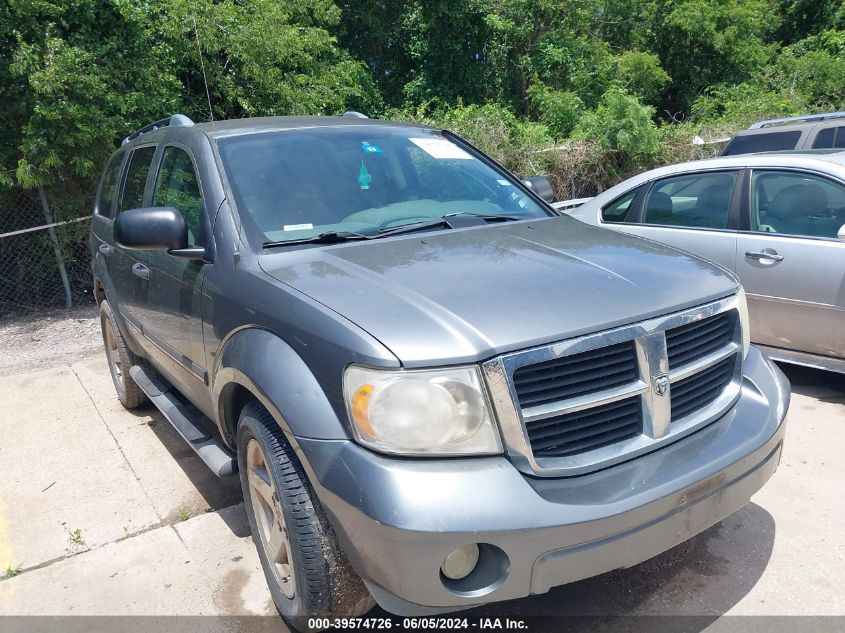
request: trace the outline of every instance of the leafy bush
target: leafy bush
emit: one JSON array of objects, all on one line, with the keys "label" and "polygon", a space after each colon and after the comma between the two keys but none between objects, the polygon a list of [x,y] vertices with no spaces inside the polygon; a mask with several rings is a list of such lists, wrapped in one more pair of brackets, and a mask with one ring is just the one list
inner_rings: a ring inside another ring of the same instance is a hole
[{"label": "leafy bush", "polygon": [[701,122],[711,123],[719,120],[732,124],[737,128],[746,127],[755,121],[768,118],[797,115],[806,107],[799,95],[788,95],[783,92],[769,90],[757,84],[747,82],[734,86],[719,85],[710,89],[693,103],[692,110],[693,118]]},{"label": "leafy bush", "polygon": [[558,90],[551,90],[538,81],[532,85],[528,92],[533,108],[537,111],[539,120],[546,125],[550,133],[556,138],[565,138],[571,133],[577,124],[583,112],[583,104],[580,98],[573,92]]},{"label": "leafy bush", "polygon": [[496,104],[474,105],[457,105],[450,108],[442,106],[434,108],[427,104],[415,110],[395,110],[389,113],[389,118],[419,122],[448,129],[462,136],[508,168],[522,175],[536,175],[544,170],[546,164],[541,150],[551,145],[551,138],[546,127],[541,124],[518,118],[508,109]]},{"label": "leafy bush", "polygon": [[783,78],[783,83],[789,86],[789,90],[801,95],[812,105],[825,109],[837,109],[845,104],[845,58],[840,54],[835,55],[825,50],[814,50],[798,55],[793,50],[787,50],[778,58],[778,68]]},{"label": "leafy bush", "polygon": [[624,169],[635,165],[652,163],[659,152],[659,141],[657,129],[651,118],[654,113],[654,108],[642,105],[636,97],[617,87],[612,87],[603,96],[597,109],[584,115],[579,122],[573,133],[574,138],[594,141],[600,148],[617,152],[619,156],[619,165]]}]

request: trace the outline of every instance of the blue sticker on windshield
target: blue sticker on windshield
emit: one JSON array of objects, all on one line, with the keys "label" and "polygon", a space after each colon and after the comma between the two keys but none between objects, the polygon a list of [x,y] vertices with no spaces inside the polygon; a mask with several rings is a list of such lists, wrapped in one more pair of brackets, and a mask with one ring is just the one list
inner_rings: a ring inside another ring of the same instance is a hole
[{"label": "blue sticker on windshield", "polygon": [[361,144],[361,148],[362,152],[369,154],[383,153],[382,152],[381,148],[377,146],[364,141]]}]

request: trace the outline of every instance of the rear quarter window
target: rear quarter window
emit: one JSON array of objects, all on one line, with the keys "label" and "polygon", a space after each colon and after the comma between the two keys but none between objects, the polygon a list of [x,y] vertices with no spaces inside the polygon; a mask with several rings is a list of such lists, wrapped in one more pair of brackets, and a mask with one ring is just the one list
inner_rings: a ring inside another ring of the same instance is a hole
[{"label": "rear quarter window", "polygon": [[795,149],[801,135],[801,131],[795,130],[794,131],[774,132],[762,134],[754,134],[738,136],[734,137],[725,149],[722,155],[726,156],[751,153]]},{"label": "rear quarter window", "polygon": [[123,159],[124,153],[120,152],[113,155],[109,161],[104,171],[97,198],[95,212],[99,215],[108,218],[112,218],[113,205],[117,184],[117,180],[119,172]]},{"label": "rear quarter window", "polygon": [[832,127],[821,129],[817,134],[812,146],[815,149],[838,148],[845,148],[845,125],[838,127]]},{"label": "rear quarter window", "polygon": [[622,195],[603,207],[601,213],[602,221],[612,223],[618,223],[625,222],[634,206],[634,202],[643,187],[639,187]]}]

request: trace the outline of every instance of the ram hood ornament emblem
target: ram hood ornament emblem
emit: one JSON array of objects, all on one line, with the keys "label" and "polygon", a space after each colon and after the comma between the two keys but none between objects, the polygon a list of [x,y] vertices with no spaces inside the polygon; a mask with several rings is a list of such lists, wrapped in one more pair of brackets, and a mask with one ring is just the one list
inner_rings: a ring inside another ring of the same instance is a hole
[{"label": "ram hood ornament emblem", "polygon": [[669,380],[668,375],[664,373],[657,376],[653,378],[653,387],[654,391],[657,395],[661,396],[665,395],[669,388]]}]

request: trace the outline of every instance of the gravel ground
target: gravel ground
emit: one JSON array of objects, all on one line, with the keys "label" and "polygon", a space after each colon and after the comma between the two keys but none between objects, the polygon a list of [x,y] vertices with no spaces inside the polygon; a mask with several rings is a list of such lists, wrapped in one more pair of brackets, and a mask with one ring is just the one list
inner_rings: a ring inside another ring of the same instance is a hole
[{"label": "gravel ground", "polygon": [[58,310],[33,316],[20,317],[0,323],[0,376],[37,371],[76,361],[102,353],[102,343],[97,306],[81,306],[68,310]]}]

